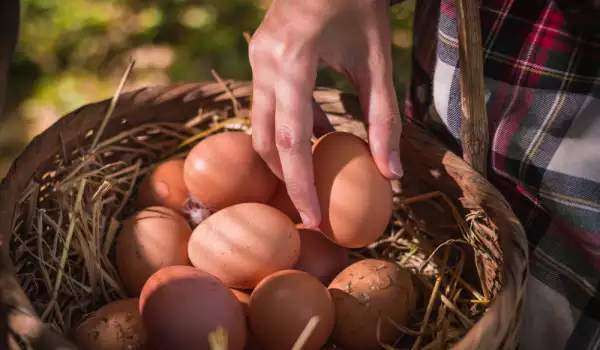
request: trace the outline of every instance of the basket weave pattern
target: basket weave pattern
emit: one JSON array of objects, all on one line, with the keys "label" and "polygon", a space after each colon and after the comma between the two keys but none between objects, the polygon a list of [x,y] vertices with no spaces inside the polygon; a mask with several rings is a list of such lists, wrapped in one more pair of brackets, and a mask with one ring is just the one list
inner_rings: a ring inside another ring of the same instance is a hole
[{"label": "basket weave pattern", "polygon": [[[518,341],[518,333],[524,300],[524,290],[528,275],[526,238],[523,229],[501,194],[476,171],[417,126],[405,123],[401,145],[405,177],[402,183],[407,191],[439,191],[448,196],[461,208],[483,210],[496,227],[499,238],[502,264],[485,263],[489,287],[492,291],[496,283],[499,290],[488,310],[456,347],[456,349],[515,349]],[[26,205],[16,206],[33,183],[44,187],[48,174],[56,169],[55,159],[57,155],[68,154],[82,145],[89,145],[91,139],[85,135],[100,125],[110,101],[103,101],[83,107],[64,117],[45,132],[33,140],[17,160],[0,186],[0,292],[0,347],[7,343],[18,349],[16,339],[24,339],[36,349],[77,349],[46,327],[35,315],[30,302],[18,284],[9,252],[10,237],[18,220],[26,216],[28,209]],[[252,86],[247,82],[228,82],[229,92],[220,83],[193,83],[147,88],[122,95],[114,113],[104,132],[104,139],[134,127],[153,122],[184,123],[198,114],[198,109],[229,110],[231,105],[230,92],[247,108]],[[359,121],[360,109],[356,97],[335,90],[317,89],[313,95],[337,129],[352,132],[362,137],[366,136],[364,125]],[[499,283],[495,282],[493,276],[501,276]]]}]

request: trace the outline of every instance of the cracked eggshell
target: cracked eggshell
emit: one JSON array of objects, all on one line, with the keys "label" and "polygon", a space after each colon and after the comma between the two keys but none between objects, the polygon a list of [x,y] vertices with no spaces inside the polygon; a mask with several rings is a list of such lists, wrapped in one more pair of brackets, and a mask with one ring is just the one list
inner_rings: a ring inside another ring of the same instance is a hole
[{"label": "cracked eggshell", "polygon": [[389,322],[384,322],[388,318],[401,325],[406,325],[416,306],[416,293],[410,272],[394,263],[383,260],[371,259],[365,259],[350,265],[334,278],[329,287],[335,306],[336,321],[332,336],[334,344],[348,350],[359,350],[380,349],[380,345],[377,339],[377,331],[380,315],[382,316],[380,339],[384,344],[392,344],[401,333],[398,329]]},{"label": "cracked eggshell", "polygon": [[72,333],[71,338],[76,345],[82,349],[95,350],[107,349],[122,350],[141,350],[148,349],[147,335],[142,322],[141,316],[138,310],[138,304],[139,300],[135,298],[113,301],[94,312],[89,314],[78,326]]}]

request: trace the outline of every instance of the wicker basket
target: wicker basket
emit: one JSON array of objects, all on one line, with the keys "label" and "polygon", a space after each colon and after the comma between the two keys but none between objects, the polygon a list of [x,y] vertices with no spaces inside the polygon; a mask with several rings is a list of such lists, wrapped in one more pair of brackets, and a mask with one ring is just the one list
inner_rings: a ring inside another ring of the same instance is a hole
[{"label": "wicker basket", "polygon": [[[475,238],[484,244],[494,259],[480,256],[478,261],[483,264],[483,285],[493,299],[485,313],[463,338],[455,345],[454,349],[515,349],[518,343],[520,322],[523,311],[525,286],[528,278],[528,247],[524,230],[501,195],[485,178],[487,166],[488,133],[484,94],[478,1],[457,0],[461,75],[462,133],[463,155],[464,161],[416,125],[404,123],[401,147],[405,175],[401,182],[402,194],[409,197],[425,193],[440,192],[464,213],[483,211],[495,229],[477,233]],[[51,350],[78,349],[40,320],[16,277],[10,249],[11,236],[21,222],[33,220],[32,212],[38,207],[43,207],[43,201],[52,187],[48,186],[57,170],[57,158],[68,162],[78,150],[87,150],[93,142],[92,131],[103,129],[103,140],[149,123],[183,124],[196,117],[199,109],[219,111],[231,114],[232,99],[242,114],[248,112],[251,84],[247,82],[221,82],[217,83],[193,83],[143,89],[122,95],[108,123],[104,125],[106,111],[111,108],[108,100],[88,105],[64,117],[42,134],[34,139],[16,161],[0,187],[0,349],[20,349],[23,343],[34,349]],[[335,90],[317,89],[313,95],[337,129],[366,137],[364,124],[360,120],[360,108],[356,97]],[[128,163],[142,161],[129,154]],[[145,157],[145,162],[157,161],[156,157]],[[115,157],[123,156],[117,150]]]},{"label": "wicker basket", "polygon": [[[518,339],[518,330],[524,302],[524,288],[527,278],[527,244],[523,229],[500,193],[477,172],[419,127],[405,123],[401,147],[405,174],[403,185],[407,191],[440,191],[452,198],[459,207],[483,209],[497,228],[503,264],[488,264],[486,268],[491,274],[502,273],[501,287],[486,313],[457,345],[456,349],[515,349]],[[40,136],[36,137],[16,161],[0,187],[0,241],[2,252],[0,263],[0,299],[1,313],[0,344],[11,344],[11,348],[18,348],[16,339],[24,339],[36,349],[76,349],[38,320],[14,273],[14,268],[9,257],[9,243],[16,221],[26,218],[30,201],[23,201],[33,183],[42,186],[36,199],[44,196],[44,185],[48,180],[48,173],[56,169],[55,157],[91,143],[88,131],[98,128],[109,105],[110,100],[88,105],[64,117]],[[230,109],[232,92],[245,109],[248,105],[251,86],[248,82],[228,82],[229,89],[218,83],[195,83],[147,88],[122,95],[114,113],[105,130],[105,138],[146,123],[162,121],[182,123],[195,116],[199,108],[221,110]],[[364,126],[357,118],[359,109],[356,97],[333,90],[320,89],[315,91],[315,98],[337,128],[364,136]]]}]

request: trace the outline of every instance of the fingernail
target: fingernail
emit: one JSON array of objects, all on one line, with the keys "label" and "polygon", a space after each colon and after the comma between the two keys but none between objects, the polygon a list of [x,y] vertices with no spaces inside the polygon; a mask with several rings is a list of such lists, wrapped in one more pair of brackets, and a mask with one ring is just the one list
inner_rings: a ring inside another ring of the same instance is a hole
[{"label": "fingernail", "polygon": [[300,216],[303,223],[303,224],[309,228],[315,228],[311,225],[313,225],[312,219],[306,214],[302,212],[299,212]]},{"label": "fingernail", "polygon": [[398,151],[393,151],[389,153],[388,162],[388,167],[391,172],[398,177],[402,177],[403,175],[403,168],[401,163],[400,156]]}]

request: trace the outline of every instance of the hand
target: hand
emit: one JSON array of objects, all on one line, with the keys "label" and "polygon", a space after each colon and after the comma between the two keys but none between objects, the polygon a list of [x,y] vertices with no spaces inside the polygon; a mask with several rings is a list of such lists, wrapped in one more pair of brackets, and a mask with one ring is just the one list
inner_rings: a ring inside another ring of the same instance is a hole
[{"label": "hand", "polygon": [[276,175],[285,181],[291,199],[301,215],[304,224],[314,228],[320,223],[321,215],[315,187],[310,142],[314,124],[323,118],[321,109],[312,105],[312,93],[315,86],[318,62],[322,61],[344,74],[357,91],[363,112],[369,127],[369,142],[372,154],[381,173],[389,179],[402,177],[402,170],[399,154],[399,143],[401,131],[400,116],[392,79],[391,46],[391,36],[388,15],[388,0],[274,0],[262,23],[251,40],[249,53],[253,74],[253,94],[252,117],[254,147]]}]

